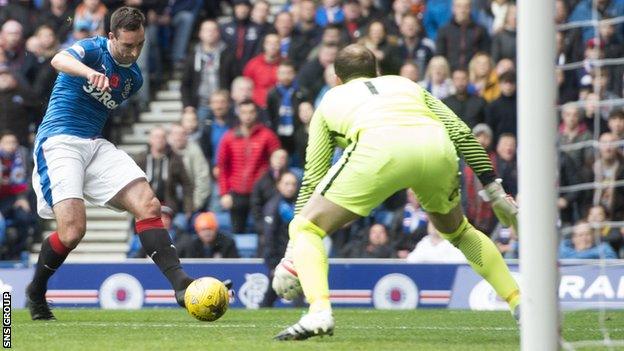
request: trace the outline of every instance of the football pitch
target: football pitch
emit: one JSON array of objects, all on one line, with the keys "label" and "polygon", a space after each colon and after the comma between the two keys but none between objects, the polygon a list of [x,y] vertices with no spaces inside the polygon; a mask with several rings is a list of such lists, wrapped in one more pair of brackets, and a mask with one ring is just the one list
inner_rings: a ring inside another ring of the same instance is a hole
[{"label": "football pitch", "polygon": [[[274,335],[298,319],[303,309],[230,310],[219,320],[213,323],[196,321],[181,309],[146,309],[134,311],[122,311],[83,309],[57,309],[53,311],[59,320],[52,322],[31,321],[26,310],[14,310],[12,318],[12,348],[18,350],[63,350],[297,350],[449,350],[519,350],[519,332],[510,314],[506,312],[486,312],[435,310],[388,311],[360,309],[335,309],[336,327],[334,336],[291,342],[279,342],[271,340]],[[601,340],[601,330],[598,321],[598,311],[567,312],[564,316],[563,334],[566,341],[587,340]],[[605,325],[612,339],[624,339],[624,311],[607,312]],[[604,346],[581,350],[605,350]]]}]

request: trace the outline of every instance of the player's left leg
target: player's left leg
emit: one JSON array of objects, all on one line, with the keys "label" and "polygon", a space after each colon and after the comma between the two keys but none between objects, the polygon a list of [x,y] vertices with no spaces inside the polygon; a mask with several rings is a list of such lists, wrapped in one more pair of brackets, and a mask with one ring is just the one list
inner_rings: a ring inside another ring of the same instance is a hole
[{"label": "player's left leg", "polygon": [[169,235],[162,222],[160,213],[161,205],[155,196],[150,186],[145,179],[139,179],[130,183],[118,193],[109,203],[115,207],[125,209],[134,215],[136,219],[136,232],[146,253],[156,264],[169,281],[174,289],[177,303],[184,307],[184,290],[193,280],[182,269],[178,255]]},{"label": "player's left leg", "polygon": [[284,330],[275,337],[279,340],[302,340],[316,335],[333,334],[334,322],[329,298],[328,275],[328,258],[322,240],[327,234],[332,232],[360,216],[332,202],[319,194],[314,194],[298,215],[291,221],[289,228],[290,242],[294,264],[305,296],[310,304],[309,313],[303,316],[299,322]]}]

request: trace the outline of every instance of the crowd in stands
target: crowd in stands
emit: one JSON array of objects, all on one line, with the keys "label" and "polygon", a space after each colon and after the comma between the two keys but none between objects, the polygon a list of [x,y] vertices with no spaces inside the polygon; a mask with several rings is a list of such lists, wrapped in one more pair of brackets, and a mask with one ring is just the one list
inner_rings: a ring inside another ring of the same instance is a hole
[{"label": "crowd in stands", "polygon": [[[359,43],[370,49],[378,59],[380,73],[400,75],[415,81],[449,106],[471,129],[488,154],[508,193],[518,196],[516,150],[516,6],[513,0],[292,0],[288,1],[244,0],[0,0],[0,163],[2,179],[0,186],[0,258],[16,260],[40,232],[30,189],[32,139],[46,107],[56,75],[49,62],[55,53],[82,39],[108,33],[108,17],[119,6],[137,6],[146,14],[146,42],[138,62],[146,81],[138,94],[112,114],[104,136],[116,143],[169,79],[179,79],[183,110],[177,123],[151,128],[145,151],[133,156],[146,173],[151,186],[163,204],[163,218],[182,257],[240,257],[243,250],[235,246],[237,235],[257,234],[257,249],[251,256],[264,257],[268,267],[273,269],[284,252],[305,158],[308,125],[323,94],[337,84],[332,65],[339,49],[350,43]],[[556,0],[556,24],[561,25],[598,18],[598,26],[566,26],[557,32],[558,127],[560,196],[557,202],[564,234],[559,252],[562,258],[620,258],[624,232],[615,222],[624,220],[624,140],[624,111],[622,107],[624,66],[607,60],[624,58],[624,24],[613,20],[624,16],[624,0]],[[416,262],[463,259],[454,248],[437,234],[413,193],[403,190],[389,198],[370,215],[335,233],[327,243],[332,257],[375,258],[402,258]],[[462,204],[470,221],[490,236],[506,258],[518,258],[518,235],[511,229],[500,226],[488,203],[479,196],[481,185],[471,169],[462,165]],[[128,257],[145,257],[137,241],[132,239]],[[574,186],[594,182],[596,187]]]}]

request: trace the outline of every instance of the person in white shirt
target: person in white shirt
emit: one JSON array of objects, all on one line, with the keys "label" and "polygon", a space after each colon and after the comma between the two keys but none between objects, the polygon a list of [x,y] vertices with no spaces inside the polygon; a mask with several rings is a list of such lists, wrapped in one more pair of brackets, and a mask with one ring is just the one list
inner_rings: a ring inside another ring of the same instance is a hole
[{"label": "person in white shirt", "polygon": [[414,250],[408,255],[406,259],[408,262],[419,263],[465,263],[466,259],[461,251],[455,247],[448,241],[442,238],[438,233],[430,221],[427,228],[428,235],[421,240],[416,246]]}]

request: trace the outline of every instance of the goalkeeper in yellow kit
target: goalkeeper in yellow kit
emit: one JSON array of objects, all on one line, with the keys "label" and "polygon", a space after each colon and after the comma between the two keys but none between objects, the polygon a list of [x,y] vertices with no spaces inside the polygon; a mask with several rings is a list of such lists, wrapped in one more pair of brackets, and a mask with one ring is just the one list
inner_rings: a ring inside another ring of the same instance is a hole
[{"label": "goalkeeper in yellow kit", "polygon": [[[292,298],[302,290],[310,305],[309,313],[275,337],[279,340],[300,340],[315,336],[333,333],[334,320],[329,299],[328,276],[328,258],[322,243],[323,237],[361,216],[366,216],[385,199],[398,190],[412,188],[433,224],[442,236],[463,252],[473,269],[490,283],[501,297],[507,301],[512,312],[517,316],[520,297],[518,287],[496,247],[490,239],[471,225],[464,216],[460,206],[458,152],[478,176],[498,218],[505,225],[516,225],[517,207],[501,186],[485,151],[476,140],[467,126],[446,106],[412,81],[398,76],[377,76],[377,64],[374,54],[364,47],[355,44],[346,47],[338,53],[334,66],[340,84],[326,93],[314,114],[309,131],[304,177],[296,206],[296,214],[289,227],[290,243],[284,259],[276,271],[272,286],[281,297]],[[331,167],[332,154],[336,146],[346,148],[340,160]]]}]

